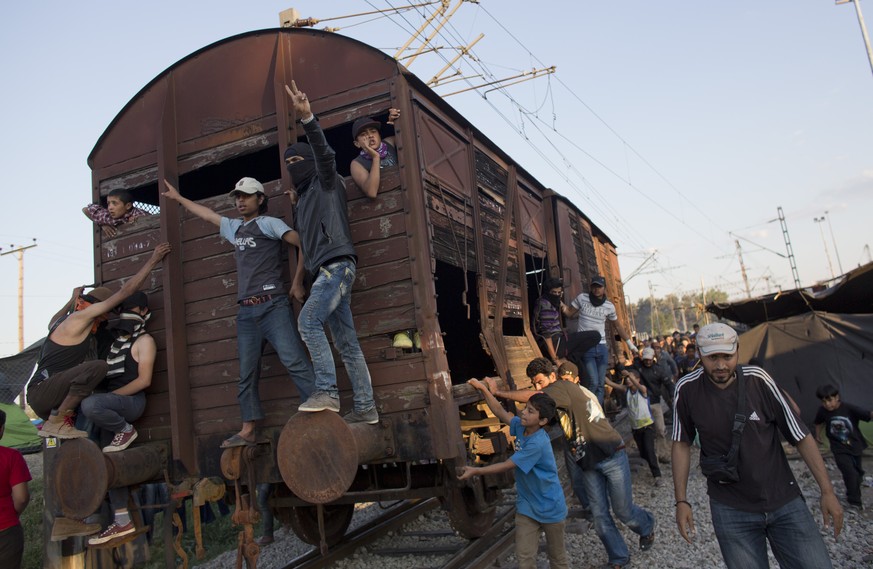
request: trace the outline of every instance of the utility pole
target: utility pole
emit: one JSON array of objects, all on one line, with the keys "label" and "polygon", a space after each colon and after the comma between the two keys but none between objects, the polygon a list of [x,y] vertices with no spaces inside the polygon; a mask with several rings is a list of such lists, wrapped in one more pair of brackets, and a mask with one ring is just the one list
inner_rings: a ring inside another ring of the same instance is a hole
[{"label": "utility pole", "polygon": [[829,212],[825,210],[825,216],[824,216],[827,220],[829,231],[831,236],[836,258],[838,262],[838,267],[841,275],[843,275],[844,271],[842,267],[840,258],[837,247],[831,222],[830,221]]},{"label": "utility pole", "polygon": [[[680,312],[682,324],[682,331],[684,332],[688,330],[687,320],[686,313],[686,308],[683,306],[680,307]],[[674,330],[678,329],[678,324],[677,322],[677,326],[674,327]]]},{"label": "utility pole", "polygon": [[635,323],[635,319],[633,310],[633,306],[629,299],[629,295],[625,295],[625,299],[626,305],[628,309],[630,320],[632,331],[632,336],[636,335],[637,331]]},{"label": "utility pole", "polygon": [[18,349],[20,353],[24,348],[24,303],[23,299],[24,281],[24,264],[23,259],[24,251],[37,246],[35,237],[34,243],[26,246],[21,246],[9,245],[15,249],[4,252],[0,252],[0,256],[4,256],[13,253],[17,254],[18,264],[18,338],[19,342]]},{"label": "utility pole", "polygon": [[704,277],[701,277],[701,281],[702,303],[704,308],[703,313],[703,324],[705,325],[709,323],[708,314],[705,309],[706,305],[706,293],[704,281]]},{"label": "utility pole", "polygon": [[873,51],[864,21],[860,6],[860,0],[836,0],[836,5],[844,4],[850,2],[854,3],[863,39],[866,49],[871,68],[873,71]]},{"label": "utility pole", "polygon": [[[16,253],[18,262],[18,354],[24,350],[24,299],[23,295],[24,285],[24,251],[37,246],[36,242],[36,238],[33,238],[34,243],[27,246],[20,246],[10,245],[14,249],[4,252],[0,252],[0,256]],[[25,407],[25,393],[23,387],[19,399],[19,403],[22,409]]]},{"label": "utility pole", "polygon": [[673,323],[673,328],[674,330],[679,327],[676,319],[675,310],[676,312],[675,306],[672,295],[670,296],[669,296],[671,315]]},{"label": "utility pole", "polygon": [[741,246],[738,239],[735,239],[735,243],[743,280],[748,300],[751,299],[751,295],[749,283],[746,270],[743,259]]},{"label": "utility pole", "polygon": [[779,222],[782,230],[792,274],[794,280],[795,288],[799,290],[801,286],[795,258],[791,244],[783,209],[780,205],[777,209]]},{"label": "utility pole", "polygon": [[822,239],[827,260],[831,276],[831,280],[835,278],[833,266],[829,252],[824,233],[822,226],[822,224],[826,219],[823,217],[815,217],[814,222],[818,225],[820,230],[820,234]]},{"label": "utility pole", "polygon": [[660,331],[661,325],[659,316],[656,309],[655,300],[653,290],[653,286],[650,280],[648,284],[650,292],[650,314],[651,336],[653,337],[656,335],[655,330],[655,319],[658,319],[657,329]]}]

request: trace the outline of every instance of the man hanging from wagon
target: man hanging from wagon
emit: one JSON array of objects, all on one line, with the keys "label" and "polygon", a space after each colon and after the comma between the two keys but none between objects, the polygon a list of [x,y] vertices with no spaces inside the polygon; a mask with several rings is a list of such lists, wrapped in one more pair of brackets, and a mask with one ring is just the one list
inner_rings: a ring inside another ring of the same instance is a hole
[{"label": "man hanging from wagon", "polygon": [[[105,380],[96,391],[81,402],[81,413],[102,431],[99,436],[112,439],[103,449],[104,454],[123,451],[138,437],[137,432],[131,423],[144,413],[146,402],[145,391],[151,384],[156,354],[156,344],[154,338],[144,330],[150,315],[147,294],[138,290],[122,302],[119,321],[111,328],[114,338],[106,359],[109,368]],[[101,533],[89,539],[89,545],[97,545],[118,539],[134,532],[135,527],[128,509],[129,491],[127,486],[109,490],[109,498],[114,514],[113,522]]]},{"label": "man hanging from wagon", "polygon": [[345,186],[342,178],[336,170],[335,151],[330,147],[318,122],[311,110],[308,98],[293,82],[286,88],[296,114],[303,126],[309,143],[295,143],[287,148],[284,158],[296,193],[296,217],[306,270],[315,278],[299,319],[300,333],[309,350],[316,373],[316,388],[312,396],[299,407],[299,411],[316,412],[325,410],[340,411],[335,364],[324,328],[325,323],[329,326],[334,344],[341,356],[354,392],[354,409],[343,417],[348,422],[378,423],[379,418],[374,399],[370,374],[358,340],[350,306],[351,290],[355,280],[357,258],[352,241],[348,218]]},{"label": "man hanging from wagon", "polygon": [[[306,355],[294,320],[288,294],[303,300],[301,290],[293,286],[286,296],[282,276],[282,242],[300,247],[299,234],[280,219],[266,215],[268,208],[268,200],[262,184],[254,178],[244,176],[228,194],[235,202],[240,218],[231,218],[220,215],[209,208],[184,197],[170,182],[164,180],[165,188],[164,197],[179,203],[192,214],[218,227],[221,236],[233,245],[238,277],[237,299],[239,306],[237,321],[237,340],[240,372],[238,395],[242,421],[241,430],[224,441],[220,447],[227,448],[256,444],[256,421],[264,418],[258,390],[262,349],[265,340],[271,344],[294,382],[302,402],[309,397],[315,383],[312,365]],[[302,272],[302,263],[298,259],[298,272]]]},{"label": "man hanging from wagon", "polygon": [[95,336],[101,323],[107,320],[107,315],[143,284],[153,268],[158,265],[170,249],[169,244],[160,244],[155,249],[151,257],[136,274],[126,281],[119,291],[113,293],[108,288],[99,287],[77,298],[74,311],[53,324],[53,328],[46,339],[39,357],[36,370],[27,385],[27,402],[38,416],[46,420],[39,434],[43,437],[53,436],[61,439],[82,438],[87,436],[86,432],[76,428],[74,417],[76,409],[104,378],[108,370],[108,364],[103,360],[97,360]]}]

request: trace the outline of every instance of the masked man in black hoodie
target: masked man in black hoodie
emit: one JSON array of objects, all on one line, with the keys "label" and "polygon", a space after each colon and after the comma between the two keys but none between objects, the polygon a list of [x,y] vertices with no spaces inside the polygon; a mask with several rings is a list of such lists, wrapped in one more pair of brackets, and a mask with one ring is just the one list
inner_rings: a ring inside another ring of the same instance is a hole
[{"label": "masked man in black hoodie", "polygon": [[306,270],[315,278],[297,323],[301,336],[310,353],[316,377],[316,391],[299,407],[299,411],[312,412],[327,410],[336,412],[340,410],[335,364],[324,329],[326,323],[330,329],[334,344],[341,356],[354,392],[354,409],[343,417],[348,422],[378,423],[379,419],[373,395],[370,375],[358,341],[350,307],[350,297],[356,274],[356,256],[349,227],[345,186],[343,179],[336,170],[335,152],[329,145],[321,128],[311,110],[308,98],[293,82],[286,88],[296,114],[304,128],[308,143],[294,143],[286,150],[284,158],[296,195],[296,218]]}]

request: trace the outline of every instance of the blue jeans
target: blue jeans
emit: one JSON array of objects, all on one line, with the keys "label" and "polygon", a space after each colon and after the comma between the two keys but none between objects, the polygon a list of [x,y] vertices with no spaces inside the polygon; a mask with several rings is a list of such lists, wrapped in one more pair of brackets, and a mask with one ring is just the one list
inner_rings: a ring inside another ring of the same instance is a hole
[{"label": "blue jeans", "polygon": [[81,403],[81,413],[95,425],[114,434],[123,430],[128,423],[132,423],[143,414],[146,402],[146,396],[144,392],[140,392],[133,395],[119,395],[112,393],[96,393],[88,396]]},{"label": "blue jeans", "polygon": [[568,475],[570,479],[573,491],[583,508],[590,509],[590,504],[585,489],[582,468],[577,464],[573,453],[566,447],[563,454]]},{"label": "blue jeans", "polygon": [[585,352],[582,356],[582,360],[589,385],[589,390],[596,395],[599,402],[602,406],[604,402],[605,390],[605,377],[607,372],[609,356],[607,345],[604,343],[600,343]]},{"label": "blue jeans", "polygon": [[259,395],[258,386],[263,345],[266,340],[272,345],[282,363],[286,368],[296,386],[302,401],[308,398],[312,391],[315,381],[312,365],[307,357],[295,324],[288,296],[280,295],[264,303],[251,306],[240,306],[237,318],[237,334],[240,371],[238,393],[242,422],[249,422],[264,418]]},{"label": "blue jeans", "polygon": [[325,323],[329,327],[334,344],[342,359],[354,393],[354,409],[359,412],[369,411],[375,406],[370,375],[357,336],[350,307],[350,297],[356,274],[355,264],[348,259],[321,266],[299,318],[300,333],[309,350],[316,376],[315,391],[328,393],[331,397],[338,397],[335,363],[324,328]]},{"label": "blue jeans", "polygon": [[710,504],[713,526],[726,566],[730,569],[768,569],[767,540],[781,567],[796,569],[825,569],[833,567],[828,552],[820,533],[819,528],[802,498],[798,497],[776,510],[766,513],[750,513],[735,509],[711,499]]},{"label": "blue jeans", "polygon": [[613,512],[629,529],[641,536],[648,536],[654,531],[654,515],[633,503],[631,476],[627,456],[624,450],[617,450],[613,456],[600,462],[591,470],[583,471],[583,477],[594,520],[595,530],[607,551],[609,564],[626,565],[630,559],[628,548],[609,511],[611,502]]}]

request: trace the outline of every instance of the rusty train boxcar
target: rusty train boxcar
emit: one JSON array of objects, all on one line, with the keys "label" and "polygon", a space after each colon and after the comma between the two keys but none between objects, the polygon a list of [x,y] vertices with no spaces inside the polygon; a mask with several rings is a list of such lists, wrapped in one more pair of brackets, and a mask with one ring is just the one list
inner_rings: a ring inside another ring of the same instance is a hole
[{"label": "rusty train boxcar", "polygon": [[[276,484],[274,505],[306,540],[315,541],[317,522],[307,504],[329,502],[329,541],[343,536],[355,502],[402,497],[441,496],[459,530],[473,536],[489,526],[499,488],[512,483],[506,476],[459,485],[452,473],[474,453],[484,460],[503,460],[510,453],[504,436],[478,408],[478,399],[465,380],[494,374],[521,388],[529,385],[523,369],[539,352],[530,330],[530,309],[546,274],[563,274],[570,294],[581,292],[595,272],[607,276],[609,295],[628,324],[614,244],[573,204],[540,184],[422,82],[382,52],[348,38],[320,31],[276,29],[247,33],[215,43],[179,61],[142,89],[120,112],[97,143],[88,161],[93,173],[93,198],[98,201],[115,188],[126,188],[156,213],[122,228],[114,239],[95,231],[95,278],[111,287],[137,270],[145,256],[158,242],[169,241],[175,249],[147,284],[154,313],[149,327],[160,348],[145,415],[136,423],[140,445],[153,444],[167,449],[165,469],[172,483],[222,474],[238,455],[221,457],[220,441],[238,428],[236,337],[236,277],[232,249],[211,226],[160,197],[159,179],[175,181],[183,195],[228,215],[234,214],[227,193],[239,178],[250,175],[265,183],[270,214],[292,221],[291,203],[282,191],[291,186],[280,156],[301,134],[283,87],[293,79],[307,93],[347,181],[349,216],[358,258],[358,275],[351,302],[358,334],[369,367],[382,420],[378,426],[348,425],[328,413],[294,415],[299,396],[270,347],[263,356],[260,392],[267,416],[259,427],[265,441],[251,457],[258,479]],[[357,117],[373,116],[384,120],[390,107],[400,108],[403,118],[394,126],[400,166],[384,171],[377,199],[366,199],[347,175],[355,150],[350,126]],[[420,337],[420,348],[395,348],[394,336],[408,330]],[[338,371],[343,408],[350,407],[351,390],[341,367]],[[289,275],[297,259],[289,252]]]}]

